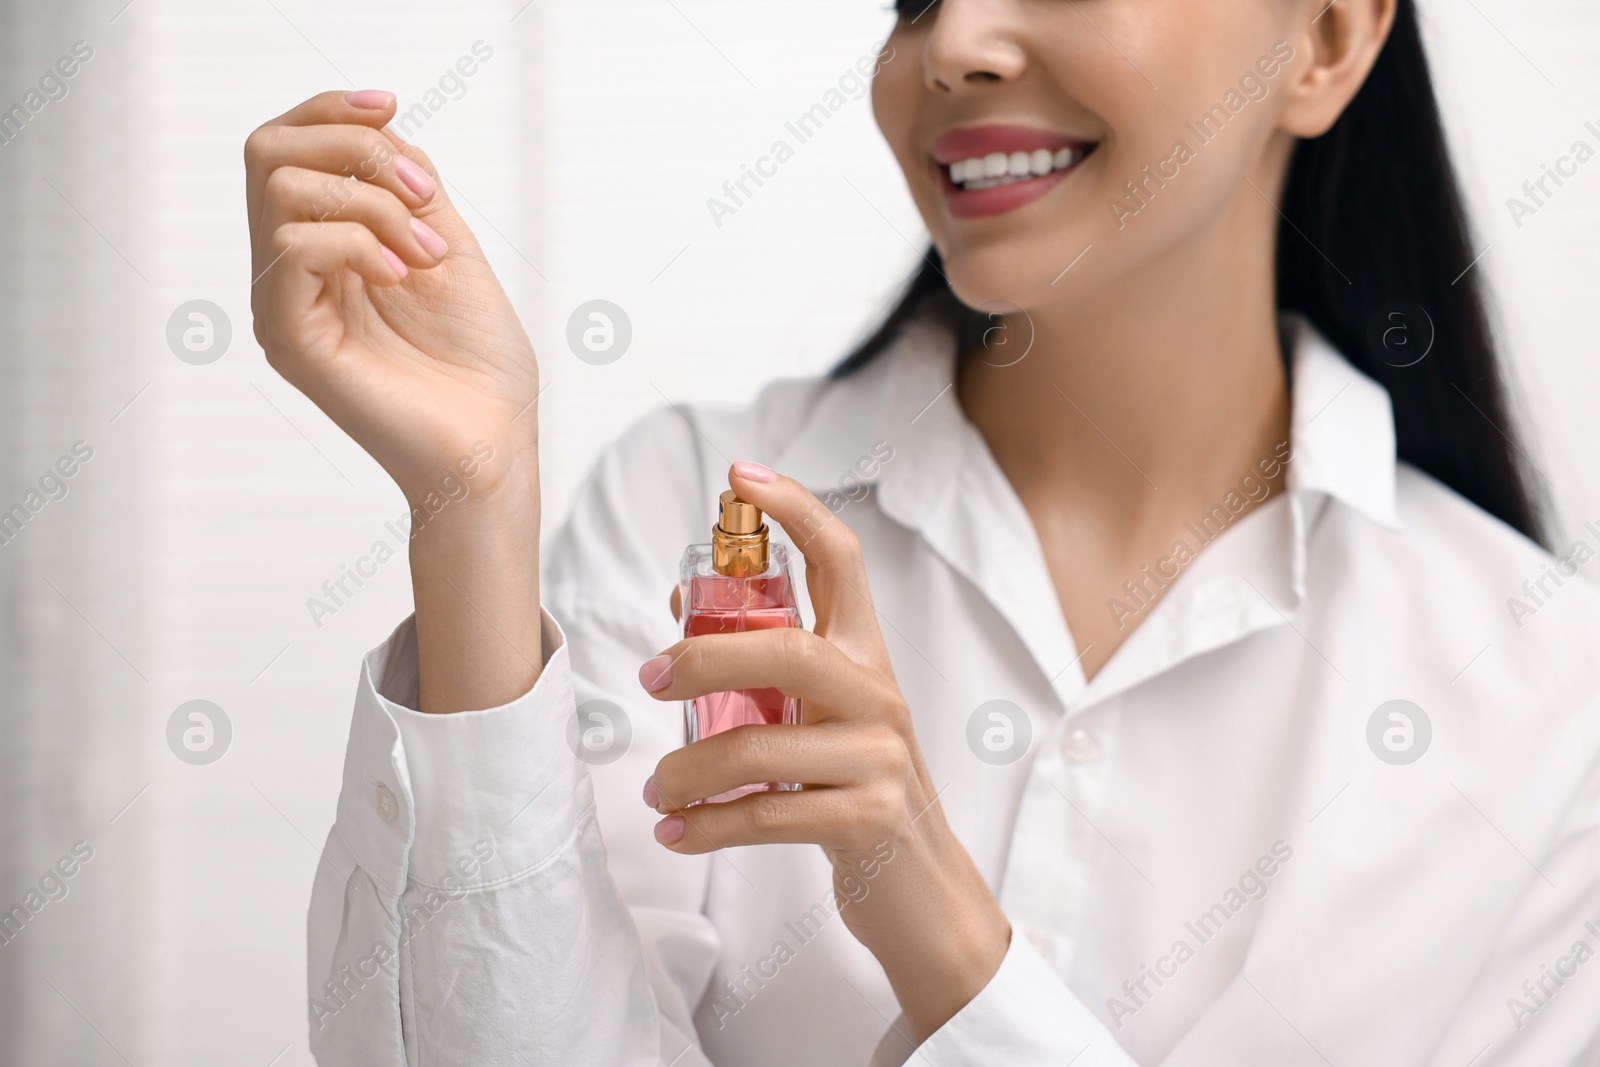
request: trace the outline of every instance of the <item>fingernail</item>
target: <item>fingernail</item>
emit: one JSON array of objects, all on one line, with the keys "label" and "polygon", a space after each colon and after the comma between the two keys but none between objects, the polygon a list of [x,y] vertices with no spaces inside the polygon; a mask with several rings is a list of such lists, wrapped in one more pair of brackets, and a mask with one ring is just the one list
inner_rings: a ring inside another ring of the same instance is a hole
[{"label": "fingernail", "polygon": [[448,248],[446,242],[430,227],[420,219],[413,217],[410,221],[410,226],[420,245],[434,258],[443,258]]},{"label": "fingernail", "polygon": [[747,461],[739,461],[732,464],[734,473],[745,479],[760,483],[769,483],[775,481],[777,476],[772,470],[763,465]]},{"label": "fingernail", "polygon": [[434,180],[423,168],[403,155],[395,155],[394,164],[397,175],[406,186],[420,198],[429,199],[437,189]]},{"label": "fingernail", "polygon": [[379,90],[362,90],[345,93],[345,100],[350,106],[358,108],[380,110],[388,107],[394,102],[394,95],[390,92]]},{"label": "fingernail", "polygon": [[672,682],[672,657],[663,654],[646,661],[639,670],[639,679],[642,686],[649,692],[655,692],[667,687]]},{"label": "fingernail", "polygon": [[659,796],[655,786],[653,774],[647,778],[643,788],[643,799],[645,804],[651,808],[656,808],[659,803]]},{"label": "fingernail", "polygon": [[388,246],[381,246],[382,253],[385,259],[399,279],[404,279],[408,273],[408,269],[402,260]]},{"label": "fingernail", "polygon": [[654,835],[658,843],[665,845],[675,843],[683,837],[685,826],[685,819],[680,815],[670,815],[658,822],[654,828]]}]

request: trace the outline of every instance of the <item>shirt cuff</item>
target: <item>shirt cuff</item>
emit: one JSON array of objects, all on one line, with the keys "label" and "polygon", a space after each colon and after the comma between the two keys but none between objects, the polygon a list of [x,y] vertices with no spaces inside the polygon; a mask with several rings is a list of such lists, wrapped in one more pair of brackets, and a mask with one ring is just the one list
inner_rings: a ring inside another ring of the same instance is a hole
[{"label": "shirt cuff", "polygon": [[940,1067],[1029,1067],[1040,1064],[1071,1064],[1075,1067],[1134,1067],[1135,1062],[1124,1052],[1106,1028],[1070,990],[1061,977],[1023,933],[1014,927],[1011,942],[997,972],[977,995],[918,1048],[912,1062]]},{"label": "shirt cuff", "polygon": [[384,644],[367,655],[360,678],[338,814],[341,831],[357,862],[398,896],[408,882],[456,894],[521,876],[556,857],[571,840],[582,812],[592,804],[592,792],[569,739],[577,724],[569,653],[559,624],[541,608],[542,672],[529,692],[497,708],[448,714],[416,712],[417,666],[414,616],[404,621]]}]

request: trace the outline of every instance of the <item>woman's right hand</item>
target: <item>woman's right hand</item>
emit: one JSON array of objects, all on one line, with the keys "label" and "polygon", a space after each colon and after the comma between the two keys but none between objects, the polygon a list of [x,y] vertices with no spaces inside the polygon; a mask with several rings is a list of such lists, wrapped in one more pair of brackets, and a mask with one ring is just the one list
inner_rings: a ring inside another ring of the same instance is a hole
[{"label": "woman's right hand", "polygon": [[471,482],[474,493],[512,484],[522,494],[535,484],[537,366],[530,342],[477,242],[452,204],[427,156],[383,128],[396,111],[393,93],[372,91],[320,93],[253,131],[245,145],[256,336],[272,366],[328,414],[392,476],[415,507],[481,440],[495,456]]},{"label": "woman's right hand", "polygon": [[428,157],[383,128],[395,112],[395,96],[383,91],[321,93],[257,129],[246,141],[247,200],[253,256],[255,334],[272,366],[330,416],[393,477],[412,507],[410,558],[415,602],[420,711],[447,712],[499,706],[528,691],[542,670],[538,577],[537,365],[528,337],[469,229],[453,207]]}]

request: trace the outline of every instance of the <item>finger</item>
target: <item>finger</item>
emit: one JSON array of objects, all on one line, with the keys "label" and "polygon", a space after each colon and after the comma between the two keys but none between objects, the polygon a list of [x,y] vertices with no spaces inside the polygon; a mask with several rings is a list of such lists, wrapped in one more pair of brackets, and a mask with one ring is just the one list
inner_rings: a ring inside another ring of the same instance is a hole
[{"label": "finger", "polygon": [[758,464],[739,461],[730,467],[729,480],[741,499],[756,505],[772,519],[780,524],[810,564],[818,565],[864,584],[865,574],[858,542],[853,532],[802,484]]},{"label": "finger", "polygon": [[247,204],[253,221],[261,214],[263,189],[271,174],[280,167],[296,166],[345,178],[352,178],[383,187],[401,199],[409,209],[420,209],[432,198],[437,188],[436,178],[406,156],[382,131],[352,124],[299,127],[269,124],[258,129],[246,140]]},{"label": "finger", "polygon": [[712,634],[685,639],[640,667],[640,683],[658,700],[686,700],[712,693],[755,688],[774,688],[806,702],[808,722],[857,717],[870,710],[895,706],[899,699],[886,689],[884,679],[856,662],[828,640],[801,628],[781,628],[730,634]]},{"label": "finger", "polygon": [[376,90],[363,90],[354,92],[330,91],[315,95],[259,127],[245,141],[245,155],[247,182],[247,205],[252,224],[259,214],[261,188],[269,172],[254,165],[255,159],[278,138],[283,128],[323,125],[346,125],[380,130],[395,113],[396,99],[392,93]]},{"label": "finger", "polygon": [[404,167],[407,161],[434,183],[435,193],[416,213],[429,221],[430,225],[453,247],[482,259],[482,251],[466,222],[454,207],[447,191],[447,184],[428,155],[414,145],[401,139],[392,129],[386,127],[379,131],[398,153],[395,164]]},{"label": "finger", "polygon": [[269,121],[268,125],[303,126],[336,123],[348,123],[380,128],[389,122],[395,111],[396,98],[394,94],[383,90],[368,90],[346,91],[333,90],[317,94],[303,101],[281,115]]},{"label": "finger", "polygon": [[682,617],[682,600],[680,587],[674,587],[669,600],[671,611],[675,620],[681,621]]},{"label": "finger", "polygon": [[701,854],[736,846],[769,843],[825,843],[851,841],[860,836],[856,807],[850,790],[825,788],[812,790],[756,792],[724,803],[704,804],[668,815],[658,823],[655,832],[657,840],[673,852],[689,855]]},{"label": "finger", "polygon": [[903,743],[891,732],[848,727],[836,723],[817,726],[780,724],[743,726],[716,734],[669,753],[659,762],[651,780],[657,797],[656,809],[664,814],[751,783],[788,782],[809,786],[847,786],[909,767]]},{"label": "finger", "polygon": [[293,332],[304,323],[327,285],[337,285],[344,270],[352,272],[368,285],[383,286],[398,284],[408,272],[403,262],[364,225],[352,222],[319,223],[294,221],[276,229],[269,244],[275,258],[251,291],[258,337],[270,364],[292,383],[306,391],[307,377],[299,372],[301,359],[306,353],[307,339]]},{"label": "finger", "polygon": [[730,467],[729,481],[739,497],[758,507],[781,526],[805,558],[808,590],[816,618],[816,632],[845,648],[860,661],[888,671],[889,664],[871,599],[860,544],[854,532],[800,483],[758,464],[740,461]]},{"label": "finger", "polygon": [[436,265],[444,256],[447,246],[425,221],[417,218],[395,194],[381,187],[295,166],[282,166],[273,171],[266,186],[264,216],[267,226],[275,232],[286,223],[311,221],[322,225],[333,220],[358,223],[373,231],[381,243],[397,253],[410,266],[426,268]]}]

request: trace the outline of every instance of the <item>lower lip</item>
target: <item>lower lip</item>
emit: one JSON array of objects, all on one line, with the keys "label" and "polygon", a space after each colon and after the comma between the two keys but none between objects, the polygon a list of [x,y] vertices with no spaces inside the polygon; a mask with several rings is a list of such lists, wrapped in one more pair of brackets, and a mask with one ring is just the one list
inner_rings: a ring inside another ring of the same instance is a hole
[{"label": "lower lip", "polygon": [[1090,155],[1086,155],[1069,166],[1038,177],[981,190],[964,190],[950,179],[948,167],[939,166],[942,188],[947,206],[954,217],[963,219],[995,216],[1011,212],[1042,197],[1079,167]]}]

